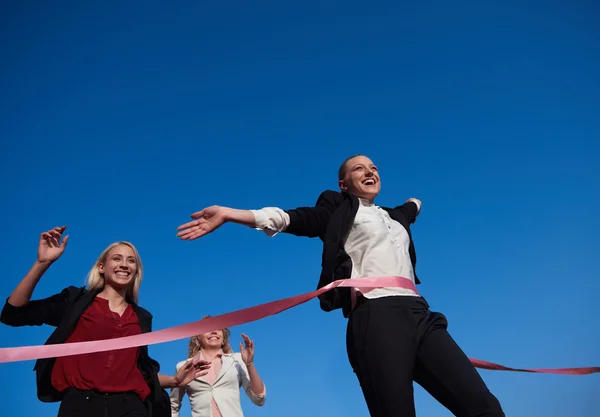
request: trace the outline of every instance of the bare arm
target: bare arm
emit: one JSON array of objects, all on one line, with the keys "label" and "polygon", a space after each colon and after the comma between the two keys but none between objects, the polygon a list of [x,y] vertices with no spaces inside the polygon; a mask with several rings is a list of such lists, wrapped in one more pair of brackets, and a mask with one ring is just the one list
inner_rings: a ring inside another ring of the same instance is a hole
[{"label": "bare arm", "polygon": [[263,396],[265,392],[265,387],[264,383],[258,373],[254,364],[255,363],[251,363],[246,365],[248,371],[248,375],[250,380],[250,388],[255,395],[259,396]]},{"label": "bare arm", "polygon": [[50,265],[63,254],[69,236],[64,237],[61,244],[60,240],[66,226],[55,228],[41,234],[38,246],[38,258],[25,276],[13,291],[5,303],[0,314],[0,322],[12,326],[39,326],[45,324],[56,326],[60,323],[72,299],[81,293],[81,289],[74,287],[65,288],[62,292],[43,299],[32,300],[32,295],[37,284]]},{"label": "bare arm", "polygon": [[61,238],[66,226],[61,227],[56,227],[46,232],[41,233],[38,248],[38,257],[29,271],[13,291],[7,301],[13,306],[18,307],[24,306],[30,302],[34,289],[43,275],[47,270],[63,253],[68,241],[68,235],[60,242]]},{"label": "bare arm", "polygon": [[161,388],[172,388],[180,386],[176,383],[174,376],[170,376],[162,374],[158,374],[159,383]]},{"label": "bare arm", "polygon": [[158,377],[161,388],[166,388],[185,387],[194,379],[206,375],[210,367],[210,363],[203,360],[195,362],[189,361],[179,368],[174,376],[170,376],[158,373]]},{"label": "bare arm", "polygon": [[289,223],[289,216],[282,210],[274,207],[257,210],[243,210],[220,206],[212,206],[192,214],[193,220],[178,227],[179,232],[177,236],[184,240],[194,240],[214,231],[227,222],[241,224],[246,226],[265,230],[271,236],[285,229]]},{"label": "bare arm", "polygon": [[43,275],[52,264],[48,262],[41,262],[36,260],[30,270],[13,291],[9,297],[7,302],[16,307],[20,307],[29,303],[33,294],[34,289]]},{"label": "bare arm", "polygon": [[260,406],[264,405],[266,392],[264,383],[258,373],[254,364],[254,343],[246,334],[241,334],[245,344],[240,343],[240,353],[244,367],[244,374],[241,375],[242,381],[241,381],[246,393],[253,403]]},{"label": "bare arm", "polygon": [[302,207],[291,210],[285,210],[275,207],[268,207],[258,210],[242,210],[219,206],[208,207],[191,215],[194,220],[179,226],[177,236],[184,240],[194,240],[212,232],[227,222],[237,223],[262,230],[271,237],[282,231],[298,236],[313,237],[319,237],[323,235],[329,220],[334,211],[343,199],[342,194],[331,191],[324,191],[319,197],[314,207]]},{"label": "bare arm", "polygon": [[256,227],[255,216],[251,210],[244,210],[224,207],[225,213],[224,211],[225,221],[230,222],[241,224],[250,227]]}]

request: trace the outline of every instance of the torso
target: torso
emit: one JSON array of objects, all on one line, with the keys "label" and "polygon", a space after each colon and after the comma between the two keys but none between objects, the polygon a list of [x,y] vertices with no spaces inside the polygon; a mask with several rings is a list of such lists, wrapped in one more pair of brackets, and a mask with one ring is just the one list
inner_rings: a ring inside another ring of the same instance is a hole
[{"label": "torso", "polygon": [[[368,277],[397,276],[408,278],[414,282],[414,272],[409,252],[410,238],[406,229],[398,222],[392,219],[387,211],[380,207],[359,199],[359,207],[343,247],[352,260],[352,278]],[[393,295],[418,295],[411,290],[400,288],[378,288],[362,291],[366,298],[374,298]]]},{"label": "torso", "polygon": [[[143,400],[150,394],[150,390],[138,367],[139,351],[138,347],[57,358],[52,370],[51,383],[59,392],[71,387],[83,390],[96,390],[102,392],[117,392],[134,391]],[[73,331],[65,341],[67,343],[101,340],[142,334],[138,318],[132,306],[128,304],[123,307],[119,313],[111,311],[107,300],[96,296],[93,301],[80,317]]]}]

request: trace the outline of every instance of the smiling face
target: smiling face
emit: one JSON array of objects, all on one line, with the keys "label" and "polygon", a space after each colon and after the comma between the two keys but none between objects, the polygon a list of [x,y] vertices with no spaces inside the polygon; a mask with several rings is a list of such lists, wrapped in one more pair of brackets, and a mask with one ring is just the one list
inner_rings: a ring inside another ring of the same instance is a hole
[{"label": "smiling face", "polygon": [[350,192],[358,197],[366,199],[372,202],[379,193],[381,185],[378,170],[377,168],[369,158],[363,155],[359,155],[351,158],[346,161],[340,170],[339,186],[342,191]]},{"label": "smiling face", "polygon": [[98,270],[103,276],[105,281],[105,285],[109,285],[116,289],[130,288],[134,283],[137,271],[138,271],[138,259],[133,249],[129,245],[119,244],[111,249],[107,254],[104,261],[98,264]]},{"label": "smiling face", "polygon": [[198,340],[202,348],[207,349],[216,349],[222,347],[224,343],[224,336],[222,330],[216,330],[206,333],[202,334],[198,336]]}]

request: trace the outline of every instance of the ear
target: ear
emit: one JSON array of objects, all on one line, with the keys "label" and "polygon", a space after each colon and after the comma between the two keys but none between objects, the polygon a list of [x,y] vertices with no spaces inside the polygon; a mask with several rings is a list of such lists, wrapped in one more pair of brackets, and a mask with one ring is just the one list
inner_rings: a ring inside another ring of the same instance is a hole
[{"label": "ear", "polygon": [[343,191],[346,191],[347,189],[347,187],[344,181],[345,180],[339,180],[338,184],[340,189]]},{"label": "ear", "polygon": [[105,270],[103,263],[99,263],[98,265],[98,269],[99,273],[104,274]]}]

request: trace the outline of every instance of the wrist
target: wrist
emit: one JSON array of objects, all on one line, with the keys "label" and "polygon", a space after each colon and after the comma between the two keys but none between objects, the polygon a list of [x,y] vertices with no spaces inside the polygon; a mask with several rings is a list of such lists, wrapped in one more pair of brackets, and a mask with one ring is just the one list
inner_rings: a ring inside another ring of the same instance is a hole
[{"label": "wrist", "polygon": [[44,260],[36,259],[35,264],[34,262],[34,267],[41,269],[46,269],[50,267],[54,262],[53,260]]},{"label": "wrist", "polygon": [[227,207],[223,207],[223,217],[226,222],[230,222],[235,220],[234,209]]}]

